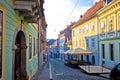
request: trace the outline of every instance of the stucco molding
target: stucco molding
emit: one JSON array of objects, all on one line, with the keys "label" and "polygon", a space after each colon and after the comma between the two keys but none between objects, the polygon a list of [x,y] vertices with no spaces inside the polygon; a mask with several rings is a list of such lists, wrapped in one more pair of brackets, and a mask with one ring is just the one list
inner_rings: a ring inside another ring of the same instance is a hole
[{"label": "stucco molding", "polygon": [[[12,51],[14,51],[18,48],[17,47],[15,44],[16,37],[18,32],[21,31],[25,34],[25,30],[24,30],[22,25],[21,25],[17,27],[16,28],[14,32],[13,38]],[[25,37],[26,39],[26,36]],[[27,47],[27,46],[26,45],[26,47]]]}]

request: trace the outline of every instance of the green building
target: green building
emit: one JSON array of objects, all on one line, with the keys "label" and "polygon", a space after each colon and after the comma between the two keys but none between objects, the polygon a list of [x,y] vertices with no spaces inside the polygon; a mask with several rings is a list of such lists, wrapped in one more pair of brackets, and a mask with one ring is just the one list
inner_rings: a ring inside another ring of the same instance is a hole
[{"label": "green building", "polygon": [[33,75],[38,71],[38,54],[38,40],[39,42],[38,35],[39,21],[41,17],[42,14],[41,3],[42,0],[0,0],[0,80],[30,80]]},{"label": "green building", "polygon": [[112,69],[116,64],[120,63],[120,0],[110,0],[107,2],[106,0],[106,5],[98,12],[99,24],[99,48],[100,60],[100,64],[105,67]]}]

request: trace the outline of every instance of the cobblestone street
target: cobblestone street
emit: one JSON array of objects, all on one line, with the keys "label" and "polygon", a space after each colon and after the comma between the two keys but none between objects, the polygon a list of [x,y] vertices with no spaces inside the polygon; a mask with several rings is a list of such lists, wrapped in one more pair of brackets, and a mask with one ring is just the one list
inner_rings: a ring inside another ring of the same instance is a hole
[{"label": "cobblestone street", "polygon": [[56,80],[108,80],[108,79],[95,75],[89,75],[82,72],[82,70],[78,69],[74,69],[67,66],[65,66],[63,61],[56,59],[58,60],[54,59],[52,59],[50,60],[52,67],[52,69],[54,73],[53,77],[54,76]]}]

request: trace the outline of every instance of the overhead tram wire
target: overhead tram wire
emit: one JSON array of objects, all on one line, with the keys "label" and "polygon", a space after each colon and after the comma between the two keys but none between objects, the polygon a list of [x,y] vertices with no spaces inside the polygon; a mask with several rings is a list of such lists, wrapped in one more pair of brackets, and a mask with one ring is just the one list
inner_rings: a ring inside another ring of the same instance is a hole
[{"label": "overhead tram wire", "polygon": [[65,25],[66,25],[70,18],[75,9],[79,2],[79,0],[77,0],[75,5],[72,10],[69,16],[68,17]]}]

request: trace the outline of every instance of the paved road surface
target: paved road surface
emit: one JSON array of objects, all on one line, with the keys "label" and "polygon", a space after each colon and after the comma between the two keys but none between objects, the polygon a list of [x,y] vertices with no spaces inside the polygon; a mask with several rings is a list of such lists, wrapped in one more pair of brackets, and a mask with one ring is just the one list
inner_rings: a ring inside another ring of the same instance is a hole
[{"label": "paved road surface", "polygon": [[78,69],[74,69],[69,67],[65,65],[64,66],[64,62],[60,60],[56,59],[51,59],[50,61],[52,68],[52,69],[54,73],[54,75],[52,75],[56,78],[53,80],[108,80],[108,79],[95,75],[89,75],[82,72],[82,70]]}]

